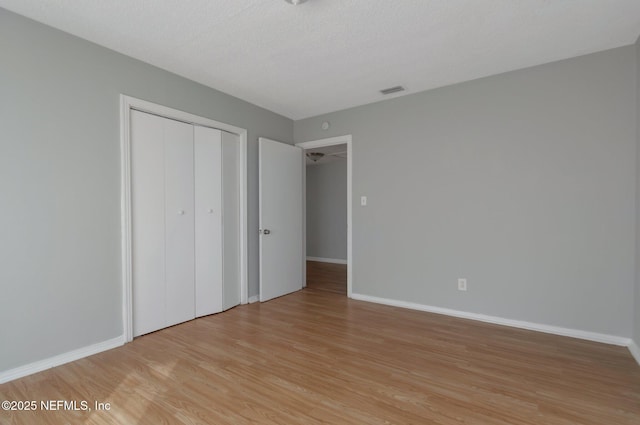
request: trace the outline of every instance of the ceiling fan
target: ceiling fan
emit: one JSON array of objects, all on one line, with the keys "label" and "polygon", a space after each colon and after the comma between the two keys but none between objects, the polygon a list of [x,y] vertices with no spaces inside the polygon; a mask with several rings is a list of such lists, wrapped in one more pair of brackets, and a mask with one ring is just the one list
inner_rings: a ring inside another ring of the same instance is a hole
[{"label": "ceiling fan", "polygon": [[346,159],[347,157],[346,158],[347,151],[336,152],[332,152],[326,153],[318,151],[313,151],[315,152],[308,152],[306,153],[306,157],[314,163],[316,163],[326,157],[332,156],[334,157]]}]

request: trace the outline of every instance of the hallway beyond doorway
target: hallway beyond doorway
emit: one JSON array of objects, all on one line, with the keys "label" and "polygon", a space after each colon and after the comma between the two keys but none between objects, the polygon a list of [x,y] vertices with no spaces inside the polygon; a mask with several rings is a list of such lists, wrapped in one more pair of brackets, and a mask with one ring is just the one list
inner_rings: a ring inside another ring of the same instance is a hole
[{"label": "hallway beyond doorway", "polygon": [[347,265],[312,261],[307,261],[306,274],[307,272],[307,288],[312,289],[347,295]]}]

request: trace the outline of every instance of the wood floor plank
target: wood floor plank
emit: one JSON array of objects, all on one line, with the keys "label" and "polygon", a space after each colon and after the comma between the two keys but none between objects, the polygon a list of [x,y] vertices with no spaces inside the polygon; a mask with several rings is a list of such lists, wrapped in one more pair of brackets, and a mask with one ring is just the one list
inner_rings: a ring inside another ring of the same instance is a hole
[{"label": "wood floor plank", "polygon": [[312,424],[372,424],[611,425],[640,423],[640,368],[625,348],[352,300],[334,291],[311,288],[265,303],[240,306],[221,314],[208,316],[137,338],[130,344],[0,386],[0,400],[62,400],[112,403],[109,411],[72,411],[0,412],[1,424]]},{"label": "wood floor plank", "polygon": [[307,288],[312,289],[326,291],[346,295],[347,293],[347,265],[312,261],[306,261],[307,279]]}]

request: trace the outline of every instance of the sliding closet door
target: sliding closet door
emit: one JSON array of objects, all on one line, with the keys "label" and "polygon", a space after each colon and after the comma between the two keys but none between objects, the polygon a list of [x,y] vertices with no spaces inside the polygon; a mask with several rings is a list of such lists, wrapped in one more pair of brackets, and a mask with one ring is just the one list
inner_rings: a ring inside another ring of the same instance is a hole
[{"label": "sliding closet door", "polygon": [[165,293],[164,289],[165,275],[165,216],[164,179],[164,133],[163,118],[132,110],[130,118],[131,144],[131,185],[132,211],[132,276],[133,330],[134,336],[145,334],[165,327]]},{"label": "sliding closet door", "polygon": [[222,189],[223,211],[223,247],[224,251],[223,260],[223,311],[240,304],[240,198],[240,141],[238,136],[227,132],[222,132],[222,177],[223,185]]},{"label": "sliding closet door", "polygon": [[195,166],[195,301],[197,317],[222,312],[222,221],[221,144],[221,131],[204,127],[194,126]]},{"label": "sliding closet door", "polygon": [[193,125],[168,119],[163,119],[164,128],[165,166],[165,229],[166,239],[165,244],[166,258],[165,262],[166,276],[166,327],[195,318],[194,261],[194,159]]}]

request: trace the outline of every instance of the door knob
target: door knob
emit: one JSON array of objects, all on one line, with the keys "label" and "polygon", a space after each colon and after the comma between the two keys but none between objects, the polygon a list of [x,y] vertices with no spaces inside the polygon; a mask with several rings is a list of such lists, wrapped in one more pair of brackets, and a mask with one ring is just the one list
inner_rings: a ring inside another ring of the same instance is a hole
[{"label": "door knob", "polygon": [[215,211],[212,209],[208,209],[208,213],[211,214]]},{"label": "door knob", "polygon": [[263,234],[268,235],[272,232],[268,229],[264,229],[263,232]]},{"label": "door knob", "polygon": [[178,210],[178,215],[184,215],[185,213],[185,211],[183,210]]}]

